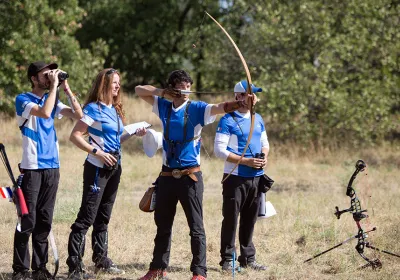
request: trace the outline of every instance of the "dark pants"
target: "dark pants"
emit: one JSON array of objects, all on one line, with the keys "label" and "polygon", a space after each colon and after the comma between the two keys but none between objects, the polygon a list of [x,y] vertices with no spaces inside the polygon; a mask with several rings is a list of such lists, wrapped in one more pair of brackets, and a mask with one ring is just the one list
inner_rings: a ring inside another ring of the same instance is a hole
[{"label": "dark pants", "polygon": [[121,166],[116,170],[109,170],[97,167],[87,161],[84,163],[83,184],[83,192],[81,206],[75,222],[71,227],[71,232],[69,237],[67,266],[69,266],[69,271],[71,272],[82,267],[82,259],[84,255],[85,243],[85,236],[90,226],[93,225],[92,240],[92,245],[93,253],[92,258],[93,262],[97,263],[103,258],[107,257],[108,247],[108,226],[111,216],[112,209],[115,201],[122,171]]},{"label": "dark pants", "polygon": [[258,215],[259,208],[260,194],[258,191],[259,177],[253,177],[249,178],[232,175],[223,183],[223,218],[221,232],[221,247],[220,251],[221,257],[221,265],[227,261],[231,261],[233,252],[236,254],[235,245],[236,227],[237,228],[239,213],[240,215],[239,236],[240,250],[240,254],[238,261],[243,265],[255,261],[255,255],[256,251],[252,239],[254,228]]},{"label": "dark pants", "polygon": [[[190,268],[194,275],[202,275],[206,277],[206,239],[203,221],[203,210],[202,205],[204,188],[202,175],[201,171],[194,173],[199,182],[194,181],[188,176],[184,176],[179,179],[169,176],[158,177],[156,200],[156,205],[154,217],[157,228],[157,233],[154,241],[155,245],[153,253],[153,259],[150,265],[150,269],[166,269],[169,263],[171,242],[172,227],[178,201],[180,202],[185,213],[190,231],[191,241],[192,260]],[[171,171],[171,169],[163,166],[163,171]]]},{"label": "dark pants", "polygon": [[39,169],[37,170],[26,170],[23,178],[21,187],[25,198],[29,213],[28,215],[21,218],[21,231],[15,230],[14,243],[13,269],[16,273],[29,270],[30,260],[28,241],[32,233],[32,262],[31,266],[32,270],[37,270],[46,267],[48,260],[48,236],[51,229],[54,208],[59,181],[59,169]]}]

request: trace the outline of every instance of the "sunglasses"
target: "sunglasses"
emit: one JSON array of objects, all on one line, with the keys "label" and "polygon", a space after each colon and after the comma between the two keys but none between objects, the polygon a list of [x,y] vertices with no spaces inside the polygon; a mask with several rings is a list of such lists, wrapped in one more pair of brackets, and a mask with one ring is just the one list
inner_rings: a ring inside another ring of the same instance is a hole
[{"label": "sunglasses", "polygon": [[241,92],[243,93],[236,93],[236,95],[239,95],[243,97],[248,94],[244,92],[245,93]]},{"label": "sunglasses", "polygon": [[109,75],[113,73],[117,72],[117,70],[112,68],[113,69],[108,70],[106,73],[106,75]]}]

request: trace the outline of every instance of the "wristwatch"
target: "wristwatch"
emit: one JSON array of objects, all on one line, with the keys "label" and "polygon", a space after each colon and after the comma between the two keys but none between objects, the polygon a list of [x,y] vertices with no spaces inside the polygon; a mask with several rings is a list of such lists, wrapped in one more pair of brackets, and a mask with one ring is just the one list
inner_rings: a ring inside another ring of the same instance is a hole
[{"label": "wristwatch", "polygon": [[93,148],[92,153],[95,155],[97,153],[97,149],[95,148]]}]

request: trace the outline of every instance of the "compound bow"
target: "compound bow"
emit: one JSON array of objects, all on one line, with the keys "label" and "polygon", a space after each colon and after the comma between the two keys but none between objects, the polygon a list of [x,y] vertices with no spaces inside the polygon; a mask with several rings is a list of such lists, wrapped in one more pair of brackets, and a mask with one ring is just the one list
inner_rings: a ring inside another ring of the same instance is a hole
[{"label": "compound bow", "polygon": [[304,261],[304,262],[308,262],[350,241],[357,238],[358,242],[355,248],[360,256],[368,263],[360,268],[372,267],[374,269],[380,269],[382,265],[381,261],[377,258],[373,260],[364,255],[364,248],[369,248],[374,250],[398,257],[400,258],[400,255],[395,254],[384,250],[381,250],[375,247],[371,246],[367,240],[368,236],[368,233],[376,230],[376,226],[369,231],[365,231],[359,222],[369,216],[363,213],[367,212],[367,209],[362,210],[361,203],[357,195],[355,190],[352,185],[358,173],[364,171],[366,167],[365,161],[361,160],[357,160],[355,167],[356,169],[352,175],[348,184],[346,191],[346,195],[351,199],[349,208],[341,210],[336,206],[335,216],[339,219],[342,214],[348,212],[352,213],[354,221],[355,221],[358,229],[358,233],[342,242],[320,253]]}]

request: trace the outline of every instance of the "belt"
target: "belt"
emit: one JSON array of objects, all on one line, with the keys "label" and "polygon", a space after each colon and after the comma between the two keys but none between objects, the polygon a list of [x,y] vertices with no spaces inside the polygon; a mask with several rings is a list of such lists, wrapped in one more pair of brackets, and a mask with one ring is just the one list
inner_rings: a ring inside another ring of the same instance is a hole
[{"label": "belt", "polygon": [[186,169],[181,170],[177,169],[173,169],[172,172],[166,172],[164,171],[160,172],[160,176],[171,176],[175,178],[175,179],[179,179],[183,176],[185,176],[187,175],[196,182],[199,180],[197,178],[193,173],[200,171],[200,167],[198,165],[197,167]]}]

